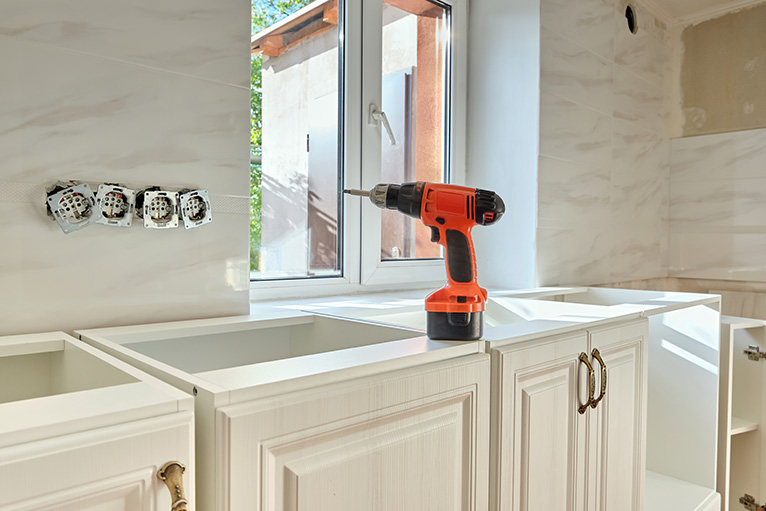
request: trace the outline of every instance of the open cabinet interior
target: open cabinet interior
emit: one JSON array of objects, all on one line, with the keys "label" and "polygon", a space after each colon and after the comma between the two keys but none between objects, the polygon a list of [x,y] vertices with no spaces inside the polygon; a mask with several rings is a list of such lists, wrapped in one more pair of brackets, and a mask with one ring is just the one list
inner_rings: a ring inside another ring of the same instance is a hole
[{"label": "open cabinet interior", "polygon": [[736,511],[748,509],[739,500],[747,495],[752,496],[754,504],[763,505],[766,501],[766,466],[764,425],[766,408],[764,386],[766,382],[766,359],[763,354],[766,349],[766,321],[726,316],[722,318],[722,344],[719,425],[719,457],[718,486],[724,502],[723,511]]},{"label": "open cabinet interior", "polygon": [[[420,332],[406,328],[378,325],[317,315],[304,315],[282,320],[256,322],[210,327],[180,327],[176,329],[149,331],[144,330],[110,335],[108,329],[104,329],[109,339],[131,350],[191,374],[199,373],[329,352],[422,336]],[[132,330],[129,328],[120,328],[115,331]]]},{"label": "open cabinet interior", "polygon": [[136,382],[134,378],[93,355],[67,342],[58,341],[45,343],[27,353],[4,356],[0,346],[0,404],[88,390]]}]

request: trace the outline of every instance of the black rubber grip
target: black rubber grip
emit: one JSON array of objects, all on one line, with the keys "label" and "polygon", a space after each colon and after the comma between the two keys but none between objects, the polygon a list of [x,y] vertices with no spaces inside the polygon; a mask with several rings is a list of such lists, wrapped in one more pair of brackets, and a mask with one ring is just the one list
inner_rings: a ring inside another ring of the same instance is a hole
[{"label": "black rubber grip", "polygon": [[467,236],[460,231],[449,228],[446,232],[446,243],[448,264],[448,268],[451,280],[461,283],[470,283],[473,279],[473,267],[470,250],[470,245]]}]

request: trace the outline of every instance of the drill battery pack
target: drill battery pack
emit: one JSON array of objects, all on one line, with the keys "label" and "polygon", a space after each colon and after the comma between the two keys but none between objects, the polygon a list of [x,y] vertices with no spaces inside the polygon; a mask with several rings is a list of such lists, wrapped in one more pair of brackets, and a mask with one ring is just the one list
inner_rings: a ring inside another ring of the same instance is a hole
[{"label": "drill battery pack", "polygon": [[483,312],[437,312],[427,311],[427,335],[430,339],[437,340],[460,340],[464,341],[477,340],[481,338],[483,334]]}]

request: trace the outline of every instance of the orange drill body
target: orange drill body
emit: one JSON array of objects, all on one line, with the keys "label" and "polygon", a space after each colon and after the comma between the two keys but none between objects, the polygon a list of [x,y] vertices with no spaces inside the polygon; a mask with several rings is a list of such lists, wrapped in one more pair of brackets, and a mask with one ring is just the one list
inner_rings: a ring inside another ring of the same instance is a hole
[{"label": "orange drill body", "polygon": [[432,228],[432,240],[444,247],[448,281],[447,285],[428,296],[426,300],[425,309],[430,312],[469,313],[481,312],[485,310],[487,291],[479,286],[477,278],[475,253],[470,230],[476,225],[475,212],[475,189],[461,186],[433,183],[425,183],[422,200],[421,217],[424,224]]},{"label": "orange drill body", "polygon": [[498,221],[506,209],[501,198],[491,191],[448,184],[420,182],[398,184],[378,184],[369,191],[347,190],[349,194],[369,197],[376,206],[386,209],[395,209],[409,216],[421,219],[431,230],[431,240],[445,247],[445,259],[448,281],[447,285],[428,296],[425,305],[427,316],[427,333],[430,338],[450,340],[478,340],[483,332],[483,315],[488,291],[478,286],[475,254],[471,234],[474,225],[491,225]]}]

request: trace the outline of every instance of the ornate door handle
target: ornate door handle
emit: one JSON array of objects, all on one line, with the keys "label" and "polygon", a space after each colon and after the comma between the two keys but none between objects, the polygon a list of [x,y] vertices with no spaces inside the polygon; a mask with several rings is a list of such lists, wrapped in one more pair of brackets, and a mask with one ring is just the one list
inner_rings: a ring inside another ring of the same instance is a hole
[{"label": "ornate door handle", "polygon": [[598,349],[594,348],[592,352],[593,357],[599,364],[601,368],[601,382],[600,395],[596,399],[592,401],[591,406],[594,410],[599,403],[604,398],[607,388],[607,367],[602,358]]},{"label": "ornate door handle", "polygon": [[184,495],[183,482],[183,474],[185,471],[185,466],[179,462],[175,461],[171,461],[162,466],[157,474],[158,478],[165,482],[171,494],[171,511],[188,511],[188,503]]},{"label": "ornate door handle", "polygon": [[589,392],[589,397],[586,403],[581,405],[578,409],[578,414],[584,414],[585,412],[591,405],[593,401],[595,393],[595,372],[588,358],[587,354],[583,352],[580,354],[579,359],[580,362],[585,364],[588,370]]}]

